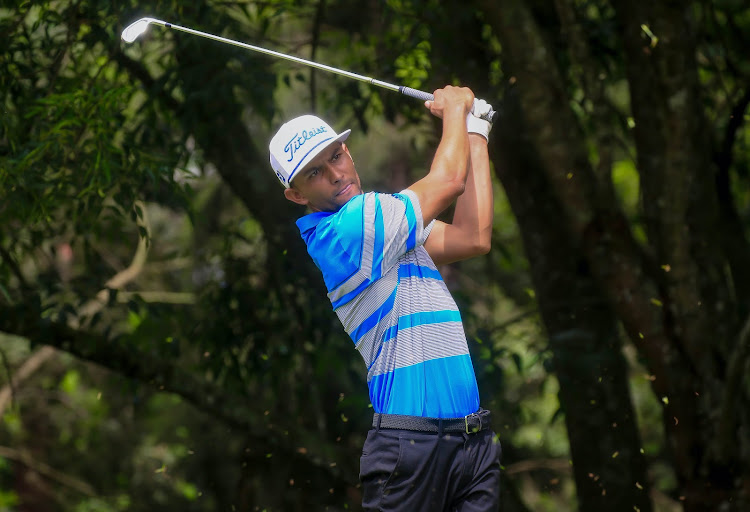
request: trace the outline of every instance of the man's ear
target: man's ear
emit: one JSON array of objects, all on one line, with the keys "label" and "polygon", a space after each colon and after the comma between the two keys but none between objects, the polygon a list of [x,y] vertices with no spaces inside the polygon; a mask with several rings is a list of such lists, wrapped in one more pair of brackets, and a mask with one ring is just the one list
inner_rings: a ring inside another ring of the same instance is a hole
[{"label": "man's ear", "polygon": [[346,144],[342,142],[341,145],[343,150],[349,157],[352,161],[353,163],[353,159],[347,145]]},{"label": "man's ear", "polygon": [[284,190],[284,195],[288,200],[301,205],[308,205],[308,199],[301,194],[297,189],[291,187]]}]

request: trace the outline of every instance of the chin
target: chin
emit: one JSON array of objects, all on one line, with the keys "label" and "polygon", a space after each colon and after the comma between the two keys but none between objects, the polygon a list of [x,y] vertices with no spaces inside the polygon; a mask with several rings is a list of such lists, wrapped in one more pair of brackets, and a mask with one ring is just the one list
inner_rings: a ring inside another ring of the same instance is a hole
[{"label": "chin", "polygon": [[349,201],[353,197],[360,194],[362,192],[356,184],[352,184],[349,190],[342,194],[335,196],[334,200],[338,204],[342,205]]}]

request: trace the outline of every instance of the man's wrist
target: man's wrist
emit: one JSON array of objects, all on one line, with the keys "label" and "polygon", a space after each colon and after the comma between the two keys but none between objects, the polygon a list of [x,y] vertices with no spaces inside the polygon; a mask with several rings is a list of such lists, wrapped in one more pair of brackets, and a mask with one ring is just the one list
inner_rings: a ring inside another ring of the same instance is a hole
[{"label": "man's wrist", "polygon": [[488,143],[488,140],[481,134],[473,132],[469,132],[468,136],[469,138],[470,143],[481,143],[485,145],[489,144]]},{"label": "man's wrist", "polygon": [[467,115],[467,111],[463,105],[459,104],[453,104],[443,109],[443,118],[444,120],[449,117],[463,118]]}]

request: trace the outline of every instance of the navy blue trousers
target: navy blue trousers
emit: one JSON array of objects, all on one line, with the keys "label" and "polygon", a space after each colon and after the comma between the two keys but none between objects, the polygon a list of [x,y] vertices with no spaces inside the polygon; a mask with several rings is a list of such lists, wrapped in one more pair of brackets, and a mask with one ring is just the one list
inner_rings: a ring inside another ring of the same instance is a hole
[{"label": "navy blue trousers", "polygon": [[501,446],[491,429],[472,434],[460,433],[429,433],[404,430],[374,428],[368,432],[360,462],[360,479],[363,491],[363,507],[364,511],[455,512],[499,511],[499,490]]}]

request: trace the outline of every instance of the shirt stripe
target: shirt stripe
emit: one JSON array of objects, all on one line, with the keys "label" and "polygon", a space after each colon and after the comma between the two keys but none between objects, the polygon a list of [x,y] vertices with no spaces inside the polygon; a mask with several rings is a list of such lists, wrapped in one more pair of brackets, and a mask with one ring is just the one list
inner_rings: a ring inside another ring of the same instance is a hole
[{"label": "shirt stripe", "polygon": [[[424,312],[403,316],[398,319],[398,324],[395,332],[391,331],[391,337],[394,337],[399,330],[406,329],[421,325],[446,322],[461,322],[460,312],[456,311],[439,311],[437,312]],[[384,341],[388,341],[389,338],[384,338]]]},{"label": "shirt stripe", "polygon": [[350,335],[355,343],[359,341],[363,335],[378,324],[382,318],[388,314],[392,309],[396,296],[396,291],[395,288],[391,295],[381,306],[354,329],[351,331]]},{"label": "shirt stripe", "polygon": [[411,264],[401,264],[398,269],[398,273],[399,279],[405,278],[416,277],[430,278],[435,279],[442,280],[442,277],[437,269]]}]

